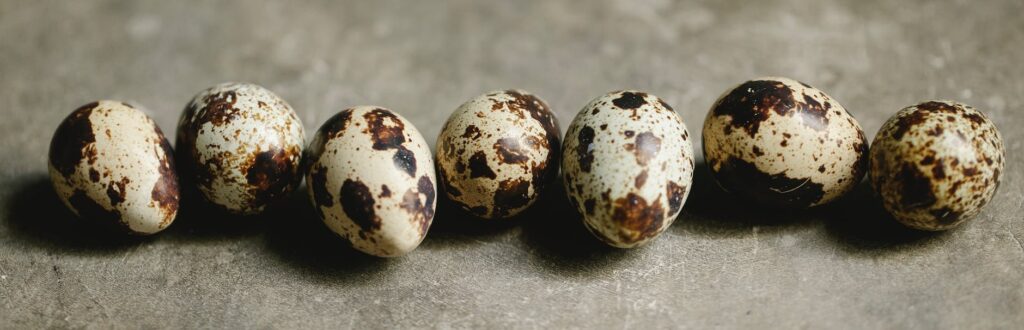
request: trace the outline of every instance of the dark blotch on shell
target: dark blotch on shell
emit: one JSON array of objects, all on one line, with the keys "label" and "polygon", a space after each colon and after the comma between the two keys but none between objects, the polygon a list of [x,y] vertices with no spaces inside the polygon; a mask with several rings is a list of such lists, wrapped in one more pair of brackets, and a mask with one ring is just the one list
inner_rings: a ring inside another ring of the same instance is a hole
[{"label": "dark blotch on shell", "polygon": [[51,163],[63,176],[67,177],[75,173],[77,165],[84,159],[88,158],[95,159],[96,155],[94,143],[95,137],[89,117],[94,109],[98,106],[98,102],[92,102],[77,109],[62,121],[51,141],[49,152],[49,159]]},{"label": "dark blotch on shell", "polygon": [[[416,189],[409,189],[403,196],[401,206],[405,211],[411,215],[416,224],[419,228],[421,234],[426,233],[433,218],[435,210],[434,208],[435,192],[434,187],[429,177],[425,175],[418,180]],[[421,194],[425,196],[422,201],[420,198]]]},{"label": "dark blotch on shell", "polygon": [[686,194],[687,188],[685,185],[680,185],[673,181],[669,181],[666,190],[666,195],[668,198],[669,210],[668,214],[672,215],[679,211],[683,203],[683,199]]},{"label": "dark blotch on shell", "polygon": [[496,179],[496,173],[488,166],[486,156],[483,151],[479,151],[472,155],[469,159],[470,178],[485,177],[491,179]]},{"label": "dark blotch on shell", "polygon": [[662,226],[664,218],[664,210],[659,200],[649,204],[644,198],[631,192],[624,197],[615,200],[613,206],[612,220],[621,228],[631,231],[632,233],[620,232],[620,238],[623,243],[633,243],[657,235]]},{"label": "dark blotch on shell", "polygon": [[623,92],[620,97],[616,98],[612,102],[615,106],[621,109],[636,109],[646,104],[645,100],[646,94],[645,93],[627,92]]},{"label": "dark blotch on shell", "polygon": [[159,157],[160,164],[158,168],[159,174],[159,178],[151,190],[151,199],[156,205],[162,209],[165,217],[164,222],[168,222],[172,220],[171,216],[177,212],[180,201],[180,193],[177,173],[173,167],[174,161],[174,153],[169,142],[165,137],[160,129],[154,124],[154,128],[160,140],[160,147],[164,157]]},{"label": "dark blotch on shell", "polygon": [[118,205],[124,202],[127,193],[126,188],[127,184],[130,183],[130,179],[124,176],[121,180],[117,181],[112,181],[108,184],[107,188],[106,193],[110,201],[110,204],[114,206]]},{"label": "dark blotch on shell", "polygon": [[823,185],[812,181],[808,178],[791,178],[785,175],[785,172],[773,174],[763,172],[753,164],[738,158],[732,157],[721,164],[721,168],[717,171],[712,171],[716,180],[720,183],[722,187],[729,191],[738,193],[766,205],[793,208],[808,207],[821,200],[824,195]]},{"label": "dark blotch on shell", "polygon": [[257,206],[276,201],[293,187],[299,181],[294,179],[297,175],[297,167],[292,160],[298,157],[299,151],[294,149],[287,150],[281,149],[273,149],[253,154],[247,162],[246,177],[250,192],[254,197],[252,205]]},{"label": "dark blotch on shell", "polygon": [[88,196],[84,191],[76,190],[70,197],[68,201],[71,206],[82,219],[100,226],[120,232],[134,233],[125,222],[122,221],[120,212],[115,209],[107,209]]},{"label": "dark blotch on shell", "polygon": [[406,141],[404,134],[404,123],[394,114],[388,110],[380,109],[375,109],[362,115],[368,124],[367,131],[371,136],[373,143],[373,149],[378,150],[383,150],[396,149],[396,153],[392,156],[395,167],[405,172],[411,177],[415,177],[416,167],[415,154],[403,145]]},{"label": "dark blotch on shell", "polygon": [[315,202],[320,207],[330,207],[334,205],[334,198],[327,187],[327,175],[328,169],[324,167],[318,167],[310,171],[310,182],[306,183],[312,188]]},{"label": "dark blotch on shell", "polygon": [[590,172],[592,163],[594,159],[594,155],[592,150],[590,150],[590,146],[594,141],[595,132],[590,126],[583,126],[580,130],[577,137],[578,143],[575,151],[580,168],[584,172]]},{"label": "dark blotch on shell", "polygon": [[525,206],[530,202],[529,193],[530,182],[522,180],[506,180],[499,183],[499,186],[494,196],[494,214],[499,217],[507,216],[513,210]]},{"label": "dark blotch on shell", "polygon": [[901,183],[900,190],[900,201],[901,207],[908,210],[912,209],[929,207],[936,202],[936,198],[933,192],[933,186],[930,178],[919,171],[916,167],[911,164],[903,164],[897,176],[897,181]]},{"label": "dark blotch on shell", "polygon": [[757,133],[761,123],[767,119],[772,111],[780,115],[784,115],[793,109],[795,105],[791,89],[780,81],[756,80],[746,82],[733,89],[714,106],[712,113],[716,116],[731,116],[731,124],[726,126],[726,134],[730,133],[732,129],[743,129],[752,137]]},{"label": "dark blotch on shell", "polygon": [[365,232],[374,231],[380,228],[381,221],[374,211],[375,201],[368,187],[360,181],[355,181],[350,179],[346,179],[341,187],[340,196],[340,200],[343,210],[348,217]]},{"label": "dark blotch on shell", "polygon": [[637,162],[641,165],[647,165],[650,160],[656,157],[659,151],[660,151],[661,139],[650,132],[645,132],[637,135],[634,144],[626,144],[626,148],[633,152]]},{"label": "dark blotch on shell", "polygon": [[524,150],[519,142],[518,138],[511,137],[509,138],[503,138],[498,140],[493,146],[498,156],[499,162],[506,164],[523,164],[529,160],[526,150]]}]

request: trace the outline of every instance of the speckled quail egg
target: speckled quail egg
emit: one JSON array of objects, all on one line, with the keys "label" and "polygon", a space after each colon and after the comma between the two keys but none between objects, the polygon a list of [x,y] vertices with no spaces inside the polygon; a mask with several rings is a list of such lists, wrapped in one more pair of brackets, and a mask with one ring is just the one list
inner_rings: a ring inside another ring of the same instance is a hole
[{"label": "speckled quail egg", "polygon": [[436,205],[435,170],[429,147],[417,129],[403,117],[387,109],[371,106],[359,106],[342,111],[331,118],[319,129],[306,152],[308,188],[314,207],[329,228],[349,241],[354,248],[374,256],[389,257],[404,255],[417,247],[425,236],[432,222]]},{"label": "speckled quail egg", "polygon": [[1004,163],[1004,146],[999,132],[984,114],[970,106],[951,101],[930,101],[902,109],[885,123],[875,137],[870,155],[870,180],[874,189],[881,198],[885,209],[898,221],[910,227],[923,230],[944,230],[952,228],[977,215],[993,197],[1001,180]]},{"label": "speckled quail egg", "polygon": [[176,217],[179,204],[179,188],[170,144],[154,121],[141,111],[126,103],[114,101],[100,101],[87,104],[74,111],[60,124],[51,141],[49,152],[49,173],[55,190],[62,202],[80,217],[103,225],[107,225],[138,235],[154,234],[168,227]]},{"label": "speckled quail egg", "polygon": [[305,134],[301,122],[288,104],[270,91],[258,85],[241,83],[224,83],[202,91],[189,102],[179,122],[176,143],[180,171],[186,182],[194,183],[208,201],[231,213],[249,215],[262,212],[266,207],[288,195],[301,182],[300,163]]},{"label": "speckled quail egg", "polygon": [[555,180],[558,169],[558,157],[560,146],[560,130],[556,117],[545,102],[530,93],[519,90],[507,90],[490,92],[467,101],[452,113],[439,134],[437,145],[437,160],[439,173],[445,194],[453,202],[472,214],[485,219],[507,218],[518,214],[533,204],[546,185]]},{"label": "speckled quail egg", "polygon": [[852,190],[860,181],[866,171],[867,157],[867,142],[859,123],[837,102],[823,92],[801,82],[786,78],[768,77],[745,82],[723,94],[714,104],[706,117],[702,134],[705,160],[720,187],[766,206],[772,207],[798,209],[825,204],[835,200]]},{"label": "speckled quail egg", "polygon": [[583,217],[586,228],[600,240],[615,247],[626,248],[639,246],[651,240],[670,226],[679,213],[688,195],[692,180],[694,160],[690,136],[682,119],[670,106],[656,96],[636,91],[618,91],[594,99],[578,113],[566,133],[561,163],[565,188],[571,202]]}]

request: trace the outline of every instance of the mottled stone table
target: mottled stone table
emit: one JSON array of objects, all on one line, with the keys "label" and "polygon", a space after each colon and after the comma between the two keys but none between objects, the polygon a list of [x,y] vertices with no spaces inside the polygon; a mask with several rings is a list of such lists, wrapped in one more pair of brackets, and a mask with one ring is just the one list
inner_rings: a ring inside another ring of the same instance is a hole
[{"label": "mottled stone table", "polygon": [[[1015,328],[1024,326],[1024,230],[1022,173],[1024,85],[1024,1],[728,1],[424,2],[357,1],[346,2],[26,1],[0,0],[0,328],[77,327],[304,327],[308,326],[565,327],[604,327],[953,328]],[[422,247],[402,259],[381,260],[359,255],[330,234],[313,214],[304,193],[261,218],[230,220],[189,202],[170,230],[149,239],[114,239],[76,223],[55,198],[44,169],[49,138],[61,119],[77,106],[102,97],[141,103],[170,135],[185,101],[202,88],[227,80],[257,82],[275,91],[295,107],[310,134],[334,112],[359,103],[386,106],[405,114],[432,143],[448,113],[466,99],[492,89],[524,88],[550,102],[565,130],[574,113],[590,99],[609,90],[634,87],[659,95],[675,107],[696,135],[712,100],[734,84],[761,75],[787,75],[824,89],[851,111],[871,137],[890,114],[914,102],[935,98],[957,99],[980,107],[1003,129],[1008,161],[1000,193],[974,222],[947,233],[929,234],[902,229],[885,216],[865,185],[840,203],[804,212],[777,214],[738,204],[717,192],[702,166],[684,211],[671,228],[650,245],[629,251],[606,248],[590,237],[557,191],[517,221],[480,224],[443,205]]]}]

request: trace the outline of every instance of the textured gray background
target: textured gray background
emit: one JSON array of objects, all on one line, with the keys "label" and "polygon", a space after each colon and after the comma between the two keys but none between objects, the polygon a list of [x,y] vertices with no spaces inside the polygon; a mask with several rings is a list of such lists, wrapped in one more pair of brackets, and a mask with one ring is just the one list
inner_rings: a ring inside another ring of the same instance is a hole
[{"label": "textured gray background", "polygon": [[[1024,1],[845,1],[735,1],[424,2],[124,2],[0,0],[0,316],[0,327],[297,327],[301,326],[574,327],[643,327],[1018,328],[1024,325],[1024,244],[1021,125],[1024,102]],[[902,229],[884,215],[865,187],[837,204],[804,212],[778,214],[734,204],[713,188],[702,166],[684,211],[675,224],[650,245],[632,250],[607,249],[589,237],[558,191],[519,220],[483,225],[442,206],[423,246],[403,259],[379,260],[355,253],[318,222],[303,194],[272,213],[255,219],[227,219],[189,202],[172,228],[152,238],[128,240],[106,236],[76,223],[53,195],[45,170],[47,145],[54,129],[68,112],[94,99],[113,98],[143,105],[170,136],[182,107],[196,91],[222,81],[249,81],[264,85],[291,102],[310,133],[334,112],[356,104],[375,104],[401,111],[433,143],[446,115],[466,99],[492,89],[521,88],[537,93],[556,110],[563,129],[588,100],[610,90],[637,87],[667,99],[697,134],[708,107],[727,87],[760,75],[785,75],[813,84],[835,97],[859,119],[869,137],[900,107],[931,98],[957,99],[982,108],[1003,131],[1008,159],[1002,190],[974,222],[947,233],[927,234]]]}]

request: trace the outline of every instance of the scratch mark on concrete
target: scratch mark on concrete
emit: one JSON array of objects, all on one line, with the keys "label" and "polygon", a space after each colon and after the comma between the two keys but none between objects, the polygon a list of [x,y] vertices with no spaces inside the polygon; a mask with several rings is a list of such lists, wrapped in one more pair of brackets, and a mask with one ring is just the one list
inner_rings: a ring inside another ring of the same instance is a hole
[{"label": "scratch mark on concrete", "polygon": [[1011,237],[1018,245],[1022,253],[1024,253],[1024,243],[1020,242],[1022,241],[1016,237],[1013,232],[1009,231],[1008,231]]}]

